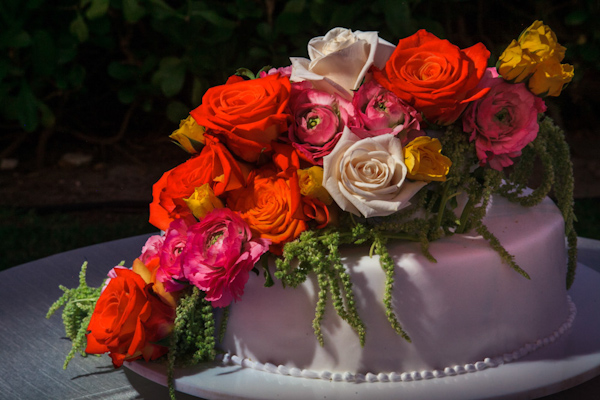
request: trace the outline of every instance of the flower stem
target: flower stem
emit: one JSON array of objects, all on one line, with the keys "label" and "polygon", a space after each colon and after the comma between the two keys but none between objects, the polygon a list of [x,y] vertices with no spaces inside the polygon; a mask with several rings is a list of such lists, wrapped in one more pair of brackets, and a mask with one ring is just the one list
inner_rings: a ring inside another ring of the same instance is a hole
[{"label": "flower stem", "polygon": [[438,210],[438,213],[436,223],[434,227],[433,232],[437,232],[438,230],[441,226],[446,205],[447,202],[450,197],[448,195],[449,188],[449,184],[450,183],[446,182],[443,185],[444,187],[440,201],[440,206]]},{"label": "flower stem", "polygon": [[469,197],[469,199],[462,212],[459,225],[456,231],[457,234],[461,234],[465,232],[469,221],[470,216],[474,206],[474,202],[473,202],[471,197]]}]

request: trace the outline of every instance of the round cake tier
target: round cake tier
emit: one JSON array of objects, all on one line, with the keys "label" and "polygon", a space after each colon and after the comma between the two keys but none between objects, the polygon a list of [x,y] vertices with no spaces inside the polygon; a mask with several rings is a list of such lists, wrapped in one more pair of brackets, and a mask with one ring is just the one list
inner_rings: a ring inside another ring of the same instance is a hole
[{"label": "round cake tier", "polygon": [[393,297],[393,307],[403,328],[411,338],[411,342],[406,341],[392,329],[386,317],[383,302],[385,276],[377,256],[369,257],[367,247],[354,247],[343,249],[343,260],[352,281],[359,314],[366,327],[366,339],[363,348],[355,331],[337,315],[329,303],[322,324],[324,347],[319,344],[312,327],[318,290],[315,276],[297,288],[283,288],[277,280],[274,287],[264,288],[264,278],[252,274],[241,301],[231,306],[226,335],[220,346],[223,350],[243,359],[273,364],[287,371],[291,369],[357,374],[408,373],[415,371],[442,371],[459,366],[470,365],[487,359],[508,361],[554,339],[573,319],[566,293],[566,257],[563,218],[550,198],[535,207],[525,208],[495,196],[484,222],[508,252],[515,256],[516,263],[530,275],[529,280],[516,272],[502,260],[485,239],[473,232],[446,237],[431,243],[430,252],[438,261],[434,264],[424,257],[418,243],[396,242],[387,245],[396,264]]}]

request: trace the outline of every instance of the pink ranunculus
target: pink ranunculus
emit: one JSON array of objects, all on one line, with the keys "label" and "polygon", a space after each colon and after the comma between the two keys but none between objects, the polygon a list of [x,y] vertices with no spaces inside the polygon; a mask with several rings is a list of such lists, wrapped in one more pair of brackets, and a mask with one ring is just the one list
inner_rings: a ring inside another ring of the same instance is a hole
[{"label": "pink ranunculus", "polygon": [[289,107],[293,120],[288,130],[288,138],[291,143],[299,152],[303,158],[315,165],[322,165],[322,158],[331,152],[339,139],[344,128],[347,124],[360,125],[360,121],[356,120],[356,113],[352,103],[337,95],[314,89],[310,82],[292,83],[292,91],[290,96]]},{"label": "pink ranunculus", "polygon": [[227,307],[233,300],[238,301],[243,294],[244,287],[249,277],[249,272],[260,258],[269,248],[270,240],[262,239],[252,239],[252,234],[248,225],[239,215],[227,208],[213,210],[203,218],[200,222],[189,227],[187,247],[183,255],[185,277],[194,285],[206,292],[205,299],[212,302],[213,307]]},{"label": "pink ranunculus", "polygon": [[159,256],[164,243],[165,237],[160,235],[154,235],[149,237],[145,244],[142,248],[141,252],[140,259],[146,266],[150,260],[154,258]]},{"label": "pink ranunculus", "polygon": [[290,65],[291,66],[275,68],[271,68],[267,71],[260,71],[259,76],[261,78],[265,77],[268,75],[272,75],[278,73],[282,76],[288,77],[288,79],[291,75],[292,71],[292,66]]},{"label": "pink ranunculus", "polygon": [[156,274],[156,279],[163,283],[167,292],[179,291],[186,286],[180,282],[185,280],[183,272],[182,261],[182,253],[186,246],[187,240],[188,225],[185,219],[174,219],[170,224],[164,235],[164,242],[160,254],[160,262]]},{"label": "pink ranunculus", "polygon": [[488,165],[496,170],[500,170],[513,164],[512,158],[520,156],[522,149],[536,138],[539,130],[538,115],[547,109],[543,100],[530,92],[524,83],[512,84],[505,82],[498,74],[495,68],[488,68],[480,83],[481,87],[491,87],[488,94],[470,105],[463,116],[463,128],[465,132],[470,133],[470,140],[475,142],[477,155],[481,165]]},{"label": "pink ranunculus", "polygon": [[117,269],[129,269],[129,268],[119,265],[118,265],[114,267],[108,272],[107,277],[101,290],[101,292],[105,290],[110,280],[117,277]]},{"label": "pink ranunculus", "polygon": [[350,126],[351,130],[361,138],[372,137],[389,133],[398,136],[402,141],[403,145],[415,138],[423,135],[420,124],[422,120],[421,114],[413,107],[398,97],[392,92],[386,89],[374,80],[371,80],[361,86],[354,96],[352,102],[357,112],[357,116],[361,123],[361,126]]}]

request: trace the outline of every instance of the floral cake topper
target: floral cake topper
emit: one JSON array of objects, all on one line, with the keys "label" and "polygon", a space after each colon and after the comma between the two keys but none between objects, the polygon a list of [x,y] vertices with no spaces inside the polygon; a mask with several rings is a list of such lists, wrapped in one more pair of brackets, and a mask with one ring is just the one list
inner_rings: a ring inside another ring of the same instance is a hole
[{"label": "floral cake topper", "polygon": [[[506,48],[495,67],[488,67],[490,53],[481,42],[463,49],[422,29],[394,45],[373,33],[337,28],[308,42],[308,58],[292,58],[289,66],[262,69],[257,75],[242,68],[225,83],[207,90],[201,102],[169,137],[191,155],[187,161],[164,173],[154,187],[149,221],[163,232],[150,237],[132,267],[115,266],[103,288],[87,288],[83,266],[79,289],[68,289],[49,314],[64,304],[68,336],[74,340],[72,353],[109,353],[115,366],[141,358],[150,361],[167,355],[171,389],[173,367],[214,359],[220,329],[225,329],[228,306],[244,299],[244,286],[249,279],[265,279],[265,296],[276,279],[291,290],[312,274],[318,275],[319,295],[313,326],[320,342],[325,341],[320,326],[328,297],[341,318],[354,327],[362,344],[367,333],[354,305],[352,286],[339,252],[346,244],[365,245],[366,252],[377,255],[387,278],[382,296],[388,319],[398,334],[410,340],[400,323],[403,310],[393,310],[391,296],[395,265],[386,248],[387,240],[418,241],[425,256],[436,262],[427,245],[440,237],[474,230],[490,242],[508,267],[529,278],[482,222],[492,193],[527,206],[540,202],[556,184],[555,198],[564,216],[570,256],[567,286],[574,278],[576,239],[573,224],[571,163],[562,132],[545,114],[544,96],[557,96],[573,77],[573,67],[562,63],[565,51],[550,28],[537,20]],[[524,194],[535,161],[540,160],[546,174],[531,194]],[[215,322],[214,309],[226,309],[219,328]]]}]

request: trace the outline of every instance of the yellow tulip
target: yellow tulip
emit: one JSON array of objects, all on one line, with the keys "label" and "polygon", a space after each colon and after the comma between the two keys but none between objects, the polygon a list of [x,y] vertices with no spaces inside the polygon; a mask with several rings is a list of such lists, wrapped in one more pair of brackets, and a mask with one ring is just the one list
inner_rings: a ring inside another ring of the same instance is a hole
[{"label": "yellow tulip", "polygon": [[414,180],[427,182],[436,181],[445,181],[450,168],[453,162],[447,157],[441,154],[442,146],[438,139],[431,138],[427,136],[421,136],[408,143],[404,150],[405,163],[408,169],[407,178]]},{"label": "yellow tulip", "polygon": [[499,74],[506,80],[512,82],[519,83],[527,79],[533,72],[535,63],[532,59],[529,53],[525,51],[521,48],[516,40],[513,40],[511,44],[507,47],[501,55],[496,66]]},{"label": "yellow tulip", "polygon": [[539,96],[559,96],[564,86],[571,81],[574,75],[574,70],[572,65],[568,64],[561,64],[556,58],[550,58],[538,64],[534,73],[529,80],[528,85],[531,92]]},{"label": "yellow tulip", "polygon": [[179,128],[172,133],[169,137],[173,140],[179,143],[180,146],[189,153],[197,153],[202,147],[205,141],[204,136],[205,128],[197,124],[193,117],[189,116],[180,122]]},{"label": "yellow tulip", "polygon": [[193,194],[188,198],[183,199],[192,213],[197,219],[201,219],[216,208],[223,208],[224,206],[220,199],[215,194],[209,184],[204,184],[201,186],[196,188]]},{"label": "yellow tulip", "polygon": [[327,190],[322,186],[323,178],[323,167],[314,166],[303,170],[298,170],[298,174],[300,190],[302,195],[313,198],[317,198],[325,204],[328,205],[332,204],[333,200]]}]

